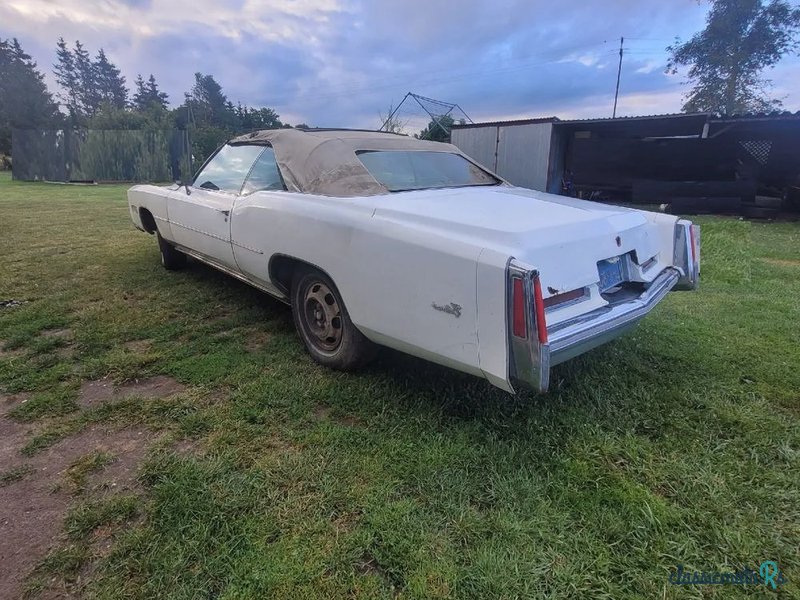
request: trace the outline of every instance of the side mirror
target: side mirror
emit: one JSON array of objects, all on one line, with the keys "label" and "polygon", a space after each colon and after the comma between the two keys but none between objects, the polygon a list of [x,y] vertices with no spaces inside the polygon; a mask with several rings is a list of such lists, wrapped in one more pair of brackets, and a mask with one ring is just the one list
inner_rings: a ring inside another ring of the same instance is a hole
[{"label": "side mirror", "polygon": [[191,195],[190,185],[188,182],[182,181],[175,181],[179,188],[180,187],[184,187],[187,195]]}]

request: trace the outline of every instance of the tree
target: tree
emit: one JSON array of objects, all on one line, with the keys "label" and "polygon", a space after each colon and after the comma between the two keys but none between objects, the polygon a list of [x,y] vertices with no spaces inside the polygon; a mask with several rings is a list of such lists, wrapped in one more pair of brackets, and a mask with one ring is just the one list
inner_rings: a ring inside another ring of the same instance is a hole
[{"label": "tree", "polygon": [[31,129],[52,127],[58,118],[58,109],[46,87],[43,76],[30,56],[24,52],[16,38],[10,41],[0,39],[0,154],[9,154],[11,150],[11,128]]},{"label": "tree", "polygon": [[98,87],[97,72],[94,64],[89,53],[80,41],[76,40],[72,54],[75,71],[79,85],[78,98],[82,116],[93,116],[99,110],[101,102],[101,95]]},{"label": "tree", "polygon": [[159,90],[155,77],[151,73],[146,83],[140,74],[135,81],[136,91],[133,98],[133,107],[140,111],[144,111],[154,108],[165,110],[168,106],[168,94]]},{"label": "tree", "polygon": [[[425,129],[422,130],[414,136],[419,139],[436,141],[441,142],[450,142],[450,132],[452,127],[455,123],[455,119],[449,114],[437,116],[429,122]],[[459,124],[464,124],[465,120],[463,118],[459,120]]]},{"label": "tree", "polygon": [[89,53],[79,40],[75,42],[74,48],[70,50],[64,40],[60,38],[57,44],[57,63],[53,66],[56,80],[63,90],[59,97],[66,103],[73,124],[83,124],[87,118],[96,114],[100,107],[103,98],[100,89],[97,68]]},{"label": "tree", "polygon": [[272,108],[251,108],[238,103],[234,110],[238,122],[237,129],[242,130],[248,130],[271,129],[279,128],[283,125],[279,118],[279,116]]},{"label": "tree", "polygon": [[56,50],[57,61],[54,67],[55,78],[62,90],[58,95],[61,100],[65,104],[70,115],[74,120],[80,112],[79,94],[80,96],[80,84],[74,61],[72,52],[68,47],[64,39],[59,37]]},{"label": "tree", "polygon": [[764,69],[773,67],[784,55],[798,49],[798,33],[800,29],[800,8],[794,8],[785,0],[710,0],[711,8],[706,20],[706,28],[684,43],[678,39],[667,49],[671,56],[666,71],[675,75],[679,66],[689,66],[688,78],[693,87],[685,99],[683,110],[687,112],[705,111],[726,114],[767,111],[779,108],[782,102],[767,95],[772,82],[762,77]]},{"label": "tree", "polygon": [[97,90],[97,94],[99,102],[118,109],[124,109],[127,105],[128,90],[125,84],[125,77],[121,75],[120,71],[113,63],[109,61],[102,47],[98,52],[94,65],[94,79]]},{"label": "tree", "polygon": [[402,121],[395,112],[397,108],[392,104],[390,104],[385,116],[383,113],[379,113],[379,117],[382,125],[382,130],[391,133],[403,134],[406,126],[408,125],[408,120]]},{"label": "tree", "polygon": [[191,91],[187,96],[187,105],[191,108],[195,122],[200,125],[207,125],[222,128],[229,128],[234,126],[236,120],[232,105],[228,100],[221,87],[216,81],[212,75],[207,75],[197,72],[195,76],[195,82]]}]

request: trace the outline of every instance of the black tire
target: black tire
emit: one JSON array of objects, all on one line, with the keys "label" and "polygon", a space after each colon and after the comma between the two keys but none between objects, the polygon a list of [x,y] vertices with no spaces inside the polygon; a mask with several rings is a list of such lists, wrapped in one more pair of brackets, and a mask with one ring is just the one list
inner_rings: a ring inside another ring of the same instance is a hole
[{"label": "black tire", "polygon": [[162,265],[168,270],[179,270],[185,267],[187,260],[186,255],[179,251],[167,241],[162,238],[159,232],[156,232],[161,258]]},{"label": "black tire", "polygon": [[291,303],[295,327],[307,350],[314,360],[324,366],[339,370],[354,370],[368,363],[376,354],[377,346],[371,342],[353,325],[340,295],[333,282],[324,274],[316,270],[306,269],[295,272],[291,289]]}]

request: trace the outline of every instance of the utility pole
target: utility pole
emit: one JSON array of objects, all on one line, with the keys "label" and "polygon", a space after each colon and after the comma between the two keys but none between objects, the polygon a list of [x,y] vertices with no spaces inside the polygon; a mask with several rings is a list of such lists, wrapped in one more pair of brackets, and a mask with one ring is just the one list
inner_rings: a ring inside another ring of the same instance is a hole
[{"label": "utility pole", "polygon": [[623,49],[624,37],[620,37],[619,61],[618,72],[617,77],[613,111],[612,118],[615,118],[617,106],[619,91],[621,72],[622,63],[623,57]]}]

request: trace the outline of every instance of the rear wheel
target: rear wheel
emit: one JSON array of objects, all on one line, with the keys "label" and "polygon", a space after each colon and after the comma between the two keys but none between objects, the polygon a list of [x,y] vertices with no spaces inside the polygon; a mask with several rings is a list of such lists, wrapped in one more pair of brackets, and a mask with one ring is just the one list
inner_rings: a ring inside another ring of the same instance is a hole
[{"label": "rear wheel", "polygon": [[317,270],[305,270],[295,274],[291,291],[291,300],[294,322],[299,335],[308,351],[317,362],[328,367],[341,370],[352,370],[364,365],[374,357],[377,349],[352,323],[339,293],[330,278]]},{"label": "rear wheel", "polygon": [[186,264],[186,255],[179,251],[167,241],[162,238],[159,232],[156,232],[161,258],[162,265],[168,270],[178,270],[183,268]]}]

